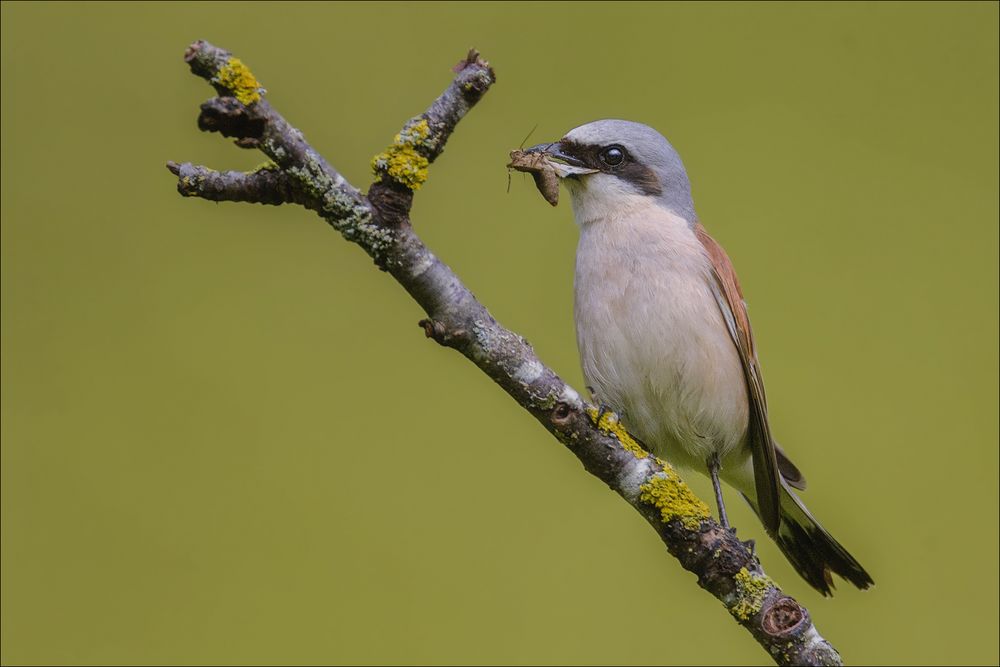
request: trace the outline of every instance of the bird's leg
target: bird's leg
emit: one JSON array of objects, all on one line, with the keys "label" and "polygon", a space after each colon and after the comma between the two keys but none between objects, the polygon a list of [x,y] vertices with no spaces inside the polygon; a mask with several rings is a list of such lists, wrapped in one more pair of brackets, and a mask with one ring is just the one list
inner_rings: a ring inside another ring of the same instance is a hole
[{"label": "bird's leg", "polygon": [[708,466],[715,493],[719,514],[720,523],[724,528],[729,529],[730,527],[726,513],[719,476],[720,462],[717,454],[713,454],[708,460]]},{"label": "bird's leg", "polygon": [[614,417],[614,421],[620,421],[620,415],[616,412],[608,405],[602,402],[593,387],[588,385],[587,389],[591,396],[591,400],[597,405],[598,411],[595,424],[599,424],[605,415],[610,414]]}]

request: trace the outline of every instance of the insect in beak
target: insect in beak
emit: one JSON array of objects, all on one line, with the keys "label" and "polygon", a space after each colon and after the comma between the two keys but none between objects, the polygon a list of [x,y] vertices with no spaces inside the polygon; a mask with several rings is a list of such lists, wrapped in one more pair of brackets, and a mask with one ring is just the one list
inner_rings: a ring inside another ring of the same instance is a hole
[{"label": "insect in beak", "polygon": [[511,161],[507,167],[532,174],[537,188],[542,195],[553,207],[558,204],[558,183],[560,178],[595,173],[599,170],[586,167],[580,160],[563,152],[561,144],[556,142],[547,144],[540,144],[525,150],[518,149],[510,153]]}]

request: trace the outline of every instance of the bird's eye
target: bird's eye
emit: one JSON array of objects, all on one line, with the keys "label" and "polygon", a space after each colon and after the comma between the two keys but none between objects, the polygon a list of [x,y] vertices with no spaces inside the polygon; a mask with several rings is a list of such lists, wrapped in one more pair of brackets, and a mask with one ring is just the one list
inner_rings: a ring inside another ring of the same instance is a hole
[{"label": "bird's eye", "polygon": [[618,166],[625,160],[625,152],[620,147],[612,146],[601,151],[600,156],[601,160],[606,164],[610,166]]}]

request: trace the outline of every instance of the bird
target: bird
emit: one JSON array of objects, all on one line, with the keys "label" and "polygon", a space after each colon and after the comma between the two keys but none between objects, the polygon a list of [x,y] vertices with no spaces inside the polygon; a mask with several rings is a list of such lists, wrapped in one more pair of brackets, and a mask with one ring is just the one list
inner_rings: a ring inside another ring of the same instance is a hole
[{"label": "bird", "polygon": [[527,148],[523,153],[545,158],[568,191],[579,234],[574,276],[574,319],[583,375],[596,402],[615,413],[622,424],[656,454],[674,465],[707,474],[712,480],[721,525],[730,530],[720,481],[732,486],[744,497],[796,571],[822,595],[833,595],[833,572],[863,590],[873,585],[873,579],[853,556],[813,517],[794,490],[805,490],[806,479],[772,437],[762,375],[745,301],[732,262],[722,246],[708,234],[695,213],[688,175],[676,150],[659,131],[638,122],[606,118],[575,127],[559,140]]}]

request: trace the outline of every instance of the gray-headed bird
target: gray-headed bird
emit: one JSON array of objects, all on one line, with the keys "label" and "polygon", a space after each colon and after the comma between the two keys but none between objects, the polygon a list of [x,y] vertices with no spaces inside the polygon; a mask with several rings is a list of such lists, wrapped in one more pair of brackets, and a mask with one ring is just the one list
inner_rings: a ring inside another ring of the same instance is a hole
[{"label": "gray-headed bird", "polygon": [[736,488],[749,503],[801,577],[825,595],[831,594],[833,571],[863,590],[874,583],[866,571],[812,516],[791,488],[805,489],[805,479],[772,438],[763,383],[745,303],[731,261],[720,245],[708,235],[695,214],[688,176],[676,151],[659,132],[643,124],[620,120],[601,120],[577,127],[556,142],[533,147],[523,153],[544,155],[567,187],[580,233],[575,272],[575,323],[584,376],[598,402],[618,413],[624,425],[656,453],[674,464],[706,473],[712,478],[722,524],[728,527],[719,479]]}]

